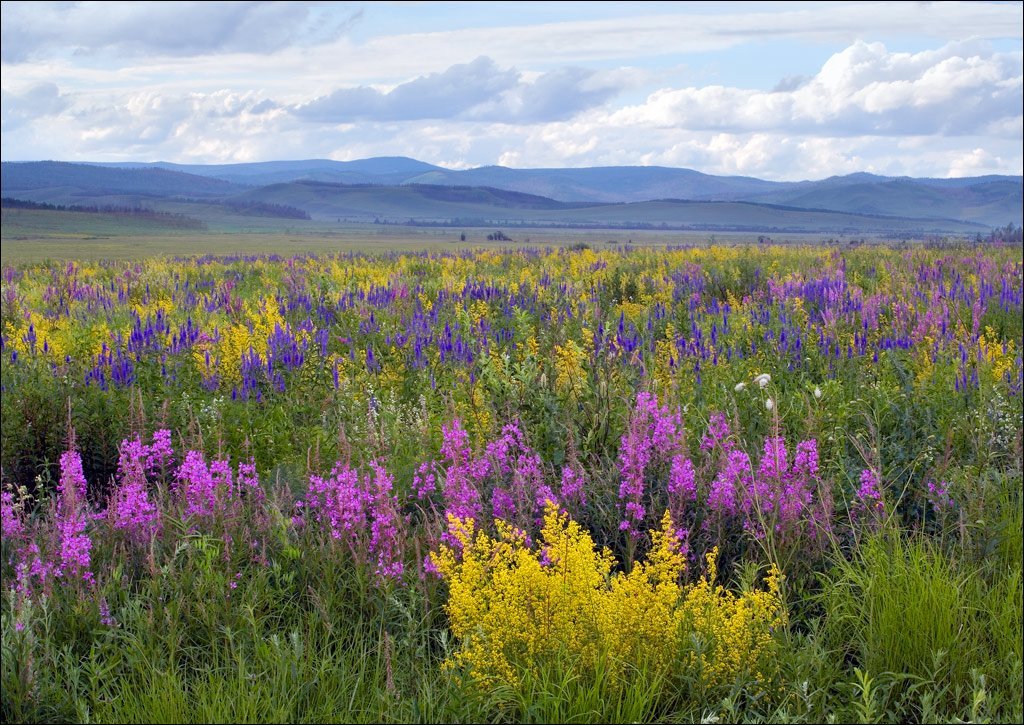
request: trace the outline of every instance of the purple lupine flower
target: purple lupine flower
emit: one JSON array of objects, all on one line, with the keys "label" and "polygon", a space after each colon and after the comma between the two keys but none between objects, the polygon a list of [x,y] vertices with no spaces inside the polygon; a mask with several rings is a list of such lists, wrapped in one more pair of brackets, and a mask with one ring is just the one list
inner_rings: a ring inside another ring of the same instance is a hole
[{"label": "purple lupine flower", "polygon": [[112,616],[110,612],[109,606],[105,597],[102,597],[99,603],[99,608],[100,622],[104,625],[110,627],[117,627],[117,622]]}]

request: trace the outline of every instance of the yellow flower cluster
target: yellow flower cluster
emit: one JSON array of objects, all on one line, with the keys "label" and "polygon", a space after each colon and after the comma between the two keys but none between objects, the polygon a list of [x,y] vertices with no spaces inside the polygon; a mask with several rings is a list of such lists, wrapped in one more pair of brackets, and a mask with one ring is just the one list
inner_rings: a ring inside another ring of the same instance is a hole
[{"label": "yellow flower cluster", "polygon": [[580,345],[573,340],[569,340],[563,345],[556,345],[554,351],[556,376],[556,386],[558,390],[570,394],[576,394],[577,390],[582,389],[586,375],[583,365],[587,355]]},{"label": "yellow flower cluster", "polygon": [[646,560],[638,562],[629,573],[613,573],[617,562],[607,549],[597,550],[588,533],[549,503],[538,547],[530,548],[525,534],[498,520],[496,538],[474,528],[472,521],[450,520],[451,528],[461,547],[442,546],[432,560],[449,585],[448,613],[452,631],[461,644],[445,666],[462,671],[483,687],[502,682],[518,685],[522,672],[537,672],[541,665],[554,663],[586,677],[602,664],[618,679],[630,666],[645,667],[666,674],[691,674],[705,687],[726,683],[743,671],[764,677],[764,663],[773,651],[772,629],[785,623],[785,614],[779,591],[779,573],[774,568],[767,578],[767,590],[733,594],[713,584],[717,550],[708,556],[710,576],[690,586],[680,584],[685,565],[668,511],[663,518],[661,530],[652,532],[652,548]]}]

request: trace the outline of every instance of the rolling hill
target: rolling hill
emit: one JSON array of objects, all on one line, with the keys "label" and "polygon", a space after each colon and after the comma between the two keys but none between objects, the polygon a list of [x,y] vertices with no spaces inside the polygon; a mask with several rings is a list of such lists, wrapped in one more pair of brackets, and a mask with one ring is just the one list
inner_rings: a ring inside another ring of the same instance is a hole
[{"label": "rolling hill", "polygon": [[[1019,177],[982,177],[976,180],[892,179],[864,173],[812,182],[774,182],[745,177],[717,177],[690,170],[655,167],[611,167],[584,169],[508,169],[498,166],[454,172],[402,157],[386,157],[349,162],[322,160],[203,166],[177,165],[94,165],[57,162],[2,163],[3,196],[53,204],[163,208],[190,215],[189,204],[204,205],[195,214],[205,220],[241,208],[285,206],[323,221],[466,225],[604,226],[618,228],[654,228],[841,233],[974,233],[1021,220],[1021,181]],[[460,179],[473,183],[449,183]]]},{"label": "rolling hill", "polygon": [[413,184],[398,187],[337,185],[321,182],[300,181],[287,184],[277,184],[244,192],[236,198],[298,207],[307,210],[314,219],[401,223],[482,226],[488,225],[579,226],[622,228],[651,228],[842,233],[953,233],[972,234],[986,229],[983,225],[952,220],[913,219],[806,209],[749,202],[701,201],[670,199],[620,203],[563,203],[544,197],[486,187],[455,187]]}]

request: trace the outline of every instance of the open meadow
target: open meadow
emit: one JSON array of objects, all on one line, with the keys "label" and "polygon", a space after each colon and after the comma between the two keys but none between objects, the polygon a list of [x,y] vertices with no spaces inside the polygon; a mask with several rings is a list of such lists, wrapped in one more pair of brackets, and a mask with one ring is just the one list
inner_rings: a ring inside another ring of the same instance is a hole
[{"label": "open meadow", "polygon": [[[316,222],[265,221],[262,230],[144,230],[147,220],[5,208],[0,313],[2,492],[0,716],[5,721],[148,722],[719,722],[1019,722],[1024,718],[1022,440],[1024,266],[1019,245],[813,244],[798,234],[763,245],[750,235],[594,230],[506,230],[516,241],[485,241],[493,231],[360,225],[325,235]],[[216,243],[220,256],[195,256]]]}]

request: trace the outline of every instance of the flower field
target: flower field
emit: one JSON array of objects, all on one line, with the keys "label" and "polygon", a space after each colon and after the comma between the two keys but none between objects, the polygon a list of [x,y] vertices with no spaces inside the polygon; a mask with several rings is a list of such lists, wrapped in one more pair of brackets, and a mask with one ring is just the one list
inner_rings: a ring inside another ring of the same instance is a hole
[{"label": "flower field", "polygon": [[3,268],[0,351],[2,396],[2,710],[4,721],[533,721],[1019,721],[1024,714],[1022,444],[1024,266],[1019,248],[1005,246],[592,248],[321,256],[212,257],[113,263],[51,263]]}]

